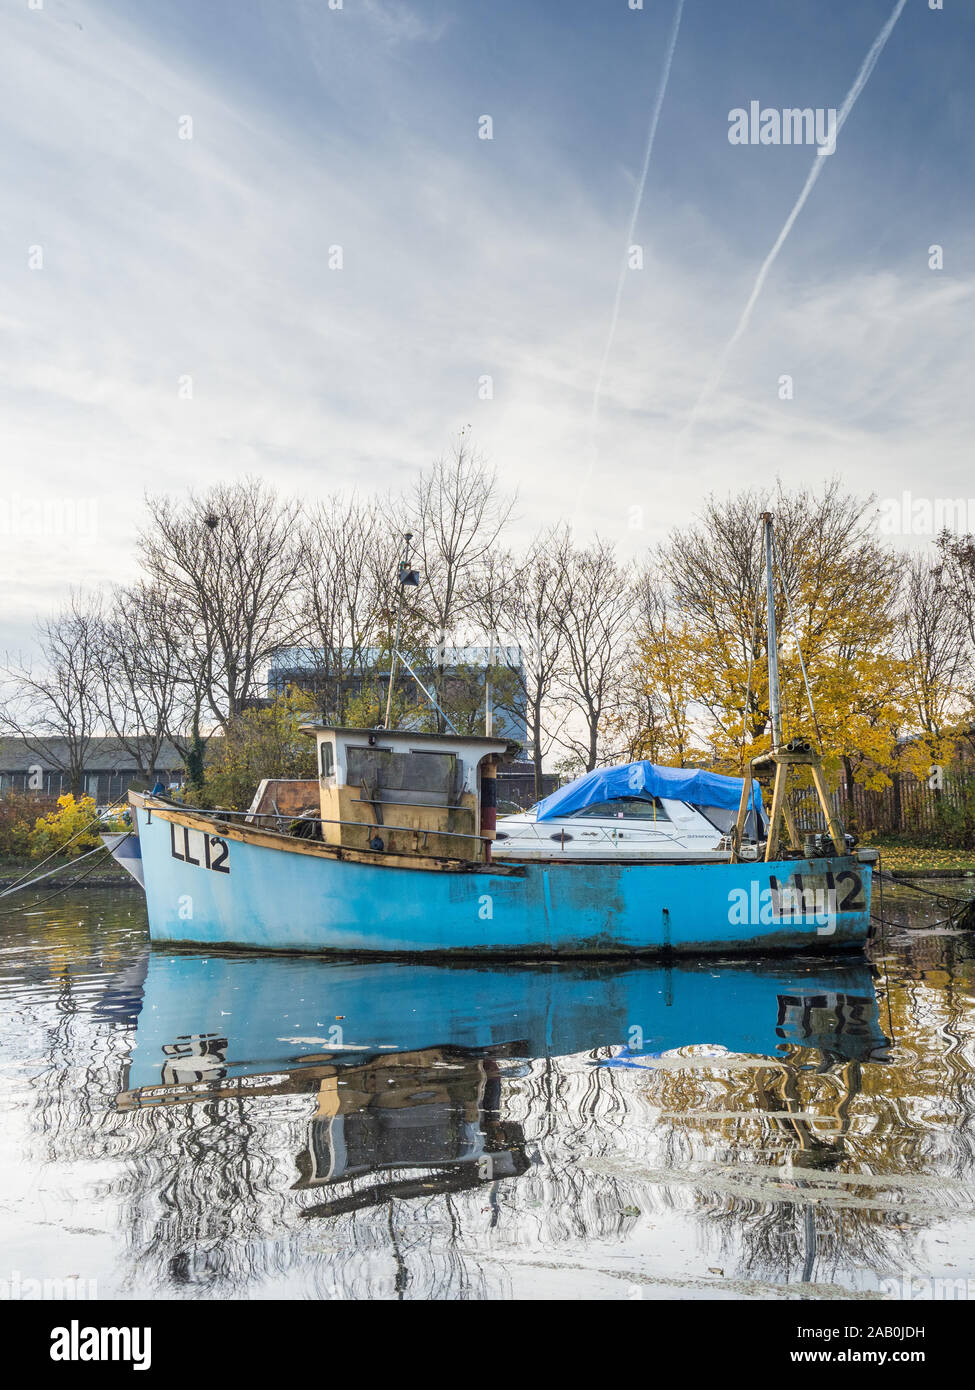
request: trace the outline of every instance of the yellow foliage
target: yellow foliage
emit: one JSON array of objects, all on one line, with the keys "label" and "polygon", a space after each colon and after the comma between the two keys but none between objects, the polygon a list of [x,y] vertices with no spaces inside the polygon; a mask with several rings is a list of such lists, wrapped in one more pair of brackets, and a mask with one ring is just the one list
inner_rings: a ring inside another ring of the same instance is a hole
[{"label": "yellow foliage", "polygon": [[58,797],[58,809],[45,817],[38,818],[28,838],[28,848],[32,858],[39,859],[56,852],[62,852],[66,858],[75,858],[100,844],[95,800],[88,795],[76,800],[72,793]]},{"label": "yellow foliage", "polygon": [[[784,741],[800,737],[822,746],[827,777],[834,780],[844,765],[855,780],[873,788],[889,785],[889,771],[898,767],[898,733],[904,726],[905,663],[898,657],[896,638],[897,567],[866,562],[873,554],[860,548],[823,553],[814,534],[797,542],[790,555],[791,614],[778,578],[776,595],[781,711]],[[689,598],[667,599],[660,590],[646,599],[630,683],[653,713],[653,744],[674,761],[705,761],[719,770],[737,773],[747,759],[770,747],[771,731],[763,584],[756,609],[754,572],[738,574],[732,552],[725,563],[717,537],[712,549],[694,572]],[[817,718],[810,713],[800,654],[811,688]]]}]

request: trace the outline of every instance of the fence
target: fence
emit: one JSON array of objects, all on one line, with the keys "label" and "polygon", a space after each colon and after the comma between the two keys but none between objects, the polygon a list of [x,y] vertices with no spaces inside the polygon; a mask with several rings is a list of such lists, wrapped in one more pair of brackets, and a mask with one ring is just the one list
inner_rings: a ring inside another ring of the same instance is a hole
[{"label": "fence", "polygon": [[[944,811],[949,808],[959,812],[975,803],[975,776],[962,774],[945,775],[941,788],[932,788],[926,780],[895,774],[890,786],[874,790],[854,782],[849,796],[844,782],[831,795],[832,806],[842,823],[860,833],[871,831],[894,833],[935,831],[940,827]],[[791,804],[800,829],[823,829],[823,818],[814,790],[801,788],[791,794]]]}]

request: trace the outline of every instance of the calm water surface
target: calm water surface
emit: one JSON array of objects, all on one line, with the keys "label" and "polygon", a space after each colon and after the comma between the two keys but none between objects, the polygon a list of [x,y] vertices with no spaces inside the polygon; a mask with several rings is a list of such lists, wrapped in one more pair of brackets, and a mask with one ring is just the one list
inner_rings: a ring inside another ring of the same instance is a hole
[{"label": "calm water surface", "polygon": [[544,966],[452,967],[181,954],[148,949],[143,901],[135,890],[95,891],[1,917],[0,1197],[5,1277],[93,1280],[99,1297],[513,1298],[887,1297],[916,1278],[975,1279],[975,941],[938,925],[941,909],[888,893],[887,914],[905,923],[865,960],[713,962],[699,968]]}]

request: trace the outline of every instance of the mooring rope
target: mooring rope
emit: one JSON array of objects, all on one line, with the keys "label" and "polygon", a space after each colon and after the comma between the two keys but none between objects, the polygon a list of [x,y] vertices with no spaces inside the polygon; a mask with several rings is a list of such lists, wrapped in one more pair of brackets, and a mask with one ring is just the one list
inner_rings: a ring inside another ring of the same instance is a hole
[{"label": "mooring rope", "polygon": [[[31,877],[34,872],[52,859],[62,855],[65,849],[76,840],[90,831],[91,827],[104,823],[106,816],[125,804],[121,800],[109,805],[104,812],[98,814],[60,846],[42,859],[5,890],[0,896],[13,891],[21,884]],[[33,883],[41,880],[33,878]],[[102,845],[95,848],[103,848]]]},{"label": "mooring rope", "polygon": [[[42,907],[53,898],[73,888],[87,877],[100,865],[98,860],[83,873],[78,875],[69,882],[53,890],[44,897],[27,905],[27,909],[33,911]],[[107,846],[101,845],[81,856],[74,862],[78,863],[81,859],[100,852],[105,853],[112,857],[112,852]],[[9,908],[0,912],[0,918],[25,913],[25,908]],[[123,843],[134,831],[129,830],[119,843]],[[33,885],[28,883],[25,887],[29,888]],[[60,870],[56,869],[50,872],[55,873]],[[32,883],[40,882],[36,878]],[[50,877],[47,873],[43,878]]]},{"label": "mooring rope", "polygon": [[964,907],[973,900],[965,898],[959,898],[951,894],[925,888],[904,878],[895,878],[892,872],[883,873],[878,869],[878,877],[886,878],[893,886],[901,886],[925,895],[937,898],[942,901],[956,903]]},{"label": "mooring rope", "polygon": [[[61,871],[68,866],[60,865],[26,882],[21,879],[0,892],[0,898],[5,897],[19,891],[27,891],[37,883]],[[103,851],[107,847],[103,845],[98,845],[78,857],[71,863],[76,864],[96,853]]]}]

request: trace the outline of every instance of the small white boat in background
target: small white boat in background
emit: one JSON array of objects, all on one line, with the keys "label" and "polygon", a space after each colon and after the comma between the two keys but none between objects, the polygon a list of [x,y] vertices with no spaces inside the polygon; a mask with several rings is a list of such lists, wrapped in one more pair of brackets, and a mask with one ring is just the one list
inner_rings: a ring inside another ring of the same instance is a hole
[{"label": "small white boat in background", "polygon": [[[493,855],[494,859],[639,860],[644,862],[719,861],[728,859],[728,839],[741,799],[743,779],[696,770],[663,767],[642,760],[607,769],[598,769],[561,788],[525,812],[498,818]],[[753,807],[745,824],[746,856],[749,841],[757,847],[767,825],[759,785],[755,782]]]},{"label": "small white boat in background", "polygon": [[104,846],[109,850],[116,862],[126,869],[144,890],[145,886],[143,871],[140,838],[134,830],[118,833],[103,833],[100,837]]}]

